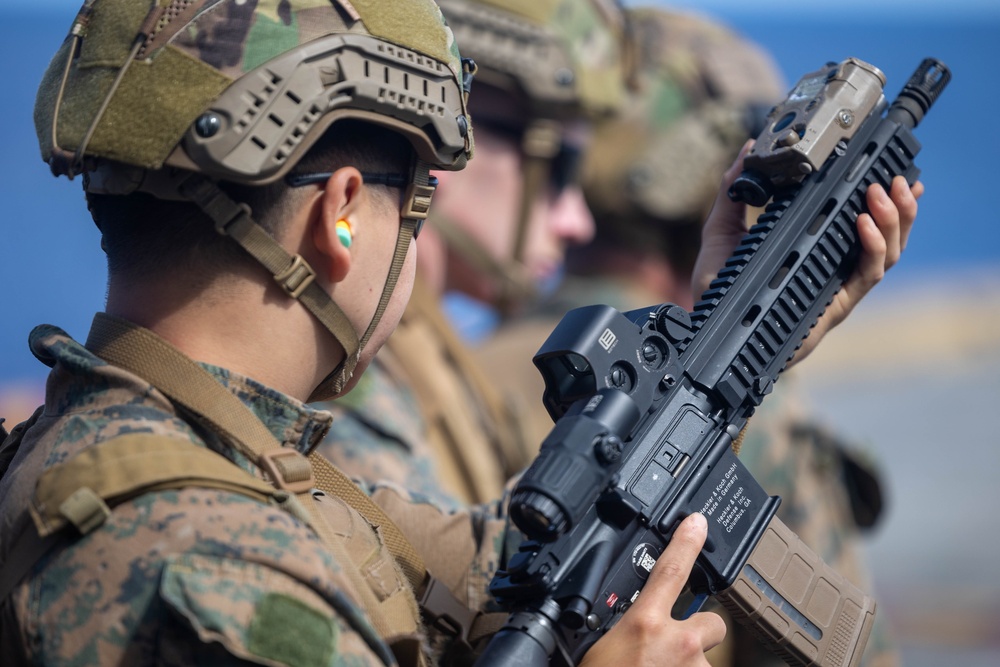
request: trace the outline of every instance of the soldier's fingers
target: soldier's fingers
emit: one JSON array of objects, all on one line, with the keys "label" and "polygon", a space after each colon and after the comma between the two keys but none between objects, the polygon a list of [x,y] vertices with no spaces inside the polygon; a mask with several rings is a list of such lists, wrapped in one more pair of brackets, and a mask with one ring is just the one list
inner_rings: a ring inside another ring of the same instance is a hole
[{"label": "soldier's fingers", "polygon": [[857,220],[857,229],[862,248],[857,267],[838,293],[837,301],[841,308],[830,328],[846,318],[853,308],[884,276],[887,250],[886,240],[870,214],[860,214]]},{"label": "soldier's fingers", "polygon": [[724,174],[723,179],[722,186],[717,196],[738,207],[741,211],[745,208],[745,204],[732,202],[728,195],[728,191],[730,187],[743,170],[744,159],[754,146],[755,141],[751,138],[742,147],[734,161]]},{"label": "soldier's fingers", "polygon": [[689,617],[685,622],[696,626],[702,641],[700,648],[702,652],[707,651],[722,643],[727,633],[727,627],[725,622],[719,614],[712,612],[698,612]]},{"label": "soldier's fingers", "polygon": [[750,139],[742,147],[734,161],[727,170],[724,176],[724,182],[728,188],[743,169],[743,161],[746,156],[754,146],[756,140]]},{"label": "soldier's fingers", "polygon": [[737,225],[741,232],[744,231],[745,207],[743,203],[732,201],[727,195],[728,190],[742,170],[743,160],[753,145],[753,140],[748,140],[743,147],[734,161],[724,174],[711,211],[705,226],[713,226],[713,223],[723,223],[727,226]]},{"label": "soldier's fingers", "polygon": [[898,210],[900,222],[900,250],[905,250],[907,242],[918,212],[918,205],[917,200],[924,194],[924,186],[919,180],[910,188],[902,176],[897,176],[891,184],[890,195]]},{"label": "soldier's fingers", "polygon": [[707,520],[699,513],[694,513],[680,523],[663,554],[658,558],[647,582],[635,606],[658,612],[666,610],[667,615],[686,584],[695,561],[707,537]]},{"label": "soldier's fingers", "polygon": [[[868,188],[866,195],[869,211],[884,240],[884,248],[883,269],[888,269],[898,261],[900,254],[900,213],[892,199],[882,186],[875,184]],[[859,222],[859,234],[862,233],[860,220]]]}]

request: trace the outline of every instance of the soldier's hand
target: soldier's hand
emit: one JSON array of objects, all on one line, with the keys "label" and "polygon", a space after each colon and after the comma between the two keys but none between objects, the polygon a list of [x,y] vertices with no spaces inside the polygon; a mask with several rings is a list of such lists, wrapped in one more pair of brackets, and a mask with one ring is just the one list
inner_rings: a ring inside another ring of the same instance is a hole
[{"label": "soldier's hand", "polygon": [[616,625],[586,653],[580,667],[589,667],[627,665],[631,667],[658,667],[666,664],[678,666],[709,666],[704,653],[720,643],[725,637],[726,627],[722,618],[713,612],[699,612],[682,621],[671,618],[671,610],[682,590],[707,536],[707,523],[703,515],[695,512],[681,523],[663,554],[659,557],[641,594]]},{"label": "soldier's hand", "polygon": [[[789,365],[799,362],[815,348],[829,330],[841,323],[861,300],[884,276],[886,271],[897,263],[905,247],[917,214],[917,201],[925,189],[919,181],[910,189],[901,175],[893,180],[888,196],[877,183],[867,190],[867,203],[871,214],[861,214],[857,222],[861,251],[856,269],[844,284],[806,339]],[[741,171],[743,158],[753,144],[749,141],[723,177],[722,186],[703,228],[701,249],[695,266],[692,283],[696,303],[746,233],[746,205],[729,200],[726,191]]]}]

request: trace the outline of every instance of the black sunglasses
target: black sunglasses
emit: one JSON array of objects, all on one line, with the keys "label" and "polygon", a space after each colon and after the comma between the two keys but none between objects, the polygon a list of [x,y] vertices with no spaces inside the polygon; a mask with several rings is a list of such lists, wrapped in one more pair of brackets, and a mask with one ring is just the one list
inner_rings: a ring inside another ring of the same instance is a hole
[{"label": "black sunglasses", "polygon": [[[392,187],[407,188],[411,183],[411,177],[403,174],[382,174],[361,172],[364,183],[368,185],[382,185]],[[316,172],[318,173],[288,174],[285,178],[285,183],[291,187],[300,187],[313,184],[325,183],[332,176],[333,172]],[[417,238],[426,220],[427,219],[417,219],[412,238]],[[428,176],[428,187],[436,188],[439,180],[434,176]]]}]

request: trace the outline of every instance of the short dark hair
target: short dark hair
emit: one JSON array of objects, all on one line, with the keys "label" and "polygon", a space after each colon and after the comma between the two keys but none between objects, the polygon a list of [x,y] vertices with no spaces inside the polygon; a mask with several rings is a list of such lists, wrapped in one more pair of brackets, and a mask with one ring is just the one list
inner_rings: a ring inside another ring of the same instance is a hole
[{"label": "short dark hair", "polygon": [[[204,279],[223,271],[240,270],[255,261],[234,242],[216,233],[212,222],[195,204],[188,202],[159,200],[146,193],[135,193],[125,196],[87,194],[87,201],[92,217],[102,233],[102,245],[107,255],[109,276],[134,279],[183,274],[186,279]],[[408,173],[413,156],[413,149],[407,140],[399,134],[369,123],[344,119],[334,124],[293,169],[297,172],[326,172],[350,165],[362,171],[389,173]],[[273,236],[279,236],[287,216],[309,193],[309,189],[292,189],[281,180],[268,185],[255,187],[221,182],[220,187],[233,199],[250,207],[255,221]]]}]

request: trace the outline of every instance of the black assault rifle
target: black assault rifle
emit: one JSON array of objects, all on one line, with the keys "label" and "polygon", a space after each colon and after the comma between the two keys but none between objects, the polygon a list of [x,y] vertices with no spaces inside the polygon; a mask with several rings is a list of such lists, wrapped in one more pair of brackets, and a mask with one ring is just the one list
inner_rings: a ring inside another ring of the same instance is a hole
[{"label": "black assault rifle", "polygon": [[477,667],[540,667],[552,660],[572,666],[630,607],[680,520],[697,511],[709,518],[709,535],[688,583],[700,601],[711,594],[790,664],[852,667],[859,663],[874,619],[875,601],[829,567],[774,515],[781,499],[768,496],[735,455],[730,446],[856,264],[860,248],[854,223],[866,209],[865,192],[873,182],[886,187],[900,173],[912,184],[920,173],[912,162],[920,147],[911,133],[951,78],[944,64],[927,58],[919,67],[887,112],[882,71],[852,58],[806,75],[774,110],[729,195],[757,206],[772,200],[691,313],[671,303],[625,313],[601,305],[570,310],[533,359],[545,379],[544,403],[556,424],[510,499],[511,517],[528,538],[491,583],[491,592],[511,615],[477,662]]}]

